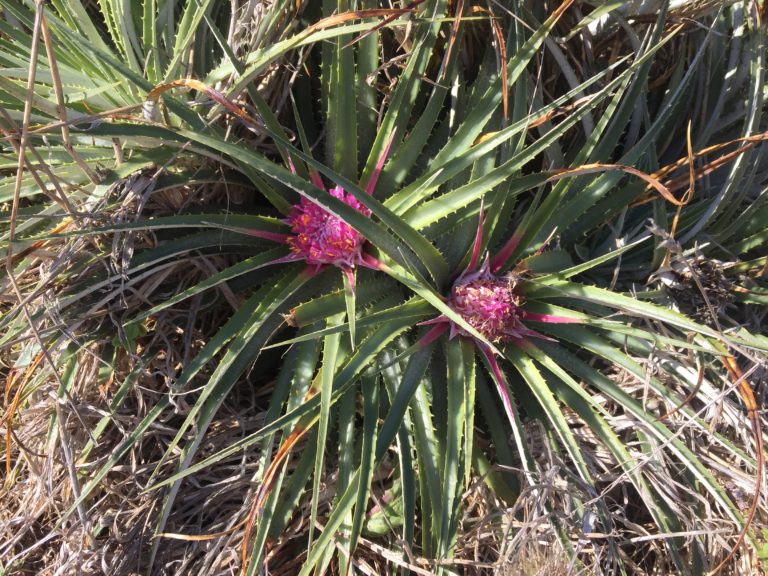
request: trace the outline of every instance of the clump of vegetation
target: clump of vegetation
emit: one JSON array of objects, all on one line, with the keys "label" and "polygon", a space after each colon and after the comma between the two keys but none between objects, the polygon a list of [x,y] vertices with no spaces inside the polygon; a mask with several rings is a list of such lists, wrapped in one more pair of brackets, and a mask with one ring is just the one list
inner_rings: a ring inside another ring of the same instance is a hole
[{"label": "clump of vegetation", "polygon": [[458,574],[748,574],[763,570],[767,505],[762,480],[767,218],[764,103],[765,9],[754,3],[684,3],[639,15],[625,2],[321,2],[103,2],[6,0],[0,17],[1,239],[5,260],[0,348],[6,372],[2,418],[5,461],[0,572],[142,574]]}]

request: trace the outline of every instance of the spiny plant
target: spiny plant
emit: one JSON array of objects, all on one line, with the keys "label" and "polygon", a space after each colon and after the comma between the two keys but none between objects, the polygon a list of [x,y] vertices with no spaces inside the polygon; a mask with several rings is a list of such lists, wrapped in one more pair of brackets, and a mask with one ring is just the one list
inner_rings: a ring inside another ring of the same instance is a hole
[{"label": "spiny plant", "polygon": [[[96,22],[73,0],[56,4],[45,21],[25,3],[7,3],[0,56],[12,71],[0,77],[8,138],[19,145],[27,166],[0,182],[13,209],[6,217],[7,281],[21,279],[25,303],[3,314],[5,351],[16,357],[6,390],[7,486],[33,475],[37,456],[11,440],[15,416],[39,405],[45,391],[72,401],[90,375],[121,382],[113,396],[85,413],[68,404],[84,425],[77,436],[61,402],[50,415],[48,446],[62,446],[72,488],[44,543],[71,529],[96,539],[111,521],[101,502],[130,459],[141,486],[132,489],[153,540],[112,557],[112,571],[126,570],[129,550],[146,573],[219,572],[228,546],[241,551],[238,569],[253,575],[266,566],[292,573],[363,570],[374,562],[382,574],[415,567],[442,574],[473,565],[512,569],[533,539],[558,546],[571,570],[598,573],[707,573],[728,559],[753,518],[765,505],[742,497],[761,485],[762,431],[749,380],[768,347],[749,304],[764,302],[765,172],[761,168],[764,36],[741,4],[701,17],[702,27],[686,27],[662,8],[653,19],[630,27],[611,5],[511,3],[507,6],[428,0],[394,9],[349,2],[308,4],[297,19],[291,2],[273,7],[253,34],[254,50],[231,45],[239,29],[218,5],[144,3],[127,21],[116,2],[100,5],[105,22]],[[462,540],[476,526],[463,503],[481,481],[514,530],[492,516],[484,519],[492,542],[477,559]],[[297,63],[278,112],[252,82],[282,58]],[[740,307],[712,306],[713,281],[730,275]],[[607,13],[628,39],[610,27],[594,38],[588,25]],[[175,40],[150,23],[155,15],[173,23],[183,7]],[[3,550],[21,563],[33,551],[16,537]],[[68,250],[51,268],[39,265],[46,245]],[[170,201],[196,191],[205,205]],[[692,310],[679,302],[690,294],[705,302]],[[23,61],[36,64],[25,91]],[[703,262],[726,261],[718,278]],[[741,230],[730,222],[743,209],[747,220]],[[212,554],[196,548],[198,539],[211,539]],[[745,73],[734,79],[724,53]],[[738,42],[723,32],[746,25]],[[84,86],[71,101],[63,97],[72,85]],[[37,29],[50,51],[39,55]],[[205,504],[188,509],[196,491]],[[753,562],[742,553],[736,571]],[[93,457],[109,436],[111,449]],[[260,408],[237,412],[243,401]]]}]

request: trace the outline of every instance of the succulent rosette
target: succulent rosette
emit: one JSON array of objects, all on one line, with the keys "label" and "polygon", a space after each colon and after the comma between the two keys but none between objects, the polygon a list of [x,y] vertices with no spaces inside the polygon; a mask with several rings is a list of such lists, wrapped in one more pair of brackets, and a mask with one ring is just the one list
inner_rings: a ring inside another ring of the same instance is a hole
[{"label": "succulent rosette", "polygon": [[545,323],[566,324],[579,322],[577,318],[529,312],[524,309],[524,297],[519,290],[520,280],[526,269],[525,261],[520,262],[512,271],[505,274],[500,273],[517,244],[518,238],[515,234],[492,260],[488,253],[478,267],[483,231],[483,207],[481,202],[479,223],[468,267],[455,279],[446,300],[447,305],[484,338],[478,338],[464,327],[444,314],[421,324],[435,326],[416,345],[422,347],[432,342],[448,330],[450,339],[459,336],[471,339],[486,360],[489,366],[509,419],[513,421],[515,417],[506,380],[496,358],[496,345],[511,344],[525,349],[529,338],[549,338],[523,324],[525,320]]}]

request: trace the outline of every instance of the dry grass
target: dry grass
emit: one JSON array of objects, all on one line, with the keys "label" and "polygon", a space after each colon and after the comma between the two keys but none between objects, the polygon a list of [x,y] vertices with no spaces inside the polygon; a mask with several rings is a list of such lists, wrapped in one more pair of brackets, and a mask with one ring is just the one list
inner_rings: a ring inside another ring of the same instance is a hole
[{"label": "dry grass", "polygon": [[[136,369],[136,357],[121,356],[111,383],[99,384],[99,350],[95,347],[79,351],[80,360],[70,393],[75,403],[60,402],[58,410],[65,425],[49,430],[55,408],[56,383],[50,377],[36,383],[14,425],[13,470],[2,492],[0,555],[11,574],[105,574],[123,576],[143,573],[153,542],[153,524],[161,510],[164,491],[144,491],[190,402],[178,393],[173,407],[137,441],[120,465],[114,467],[84,508],[83,518],[75,515],[60,524],[61,517],[76,497],[62,452],[79,455],[76,466],[80,479],[98,468],[168,388],[169,369],[185,356],[184,339],[167,335],[163,347],[149,342],[146,351],[165,349],[140,370],[121,409],[111,412],[108,401],[116,385]],[[530,428],[539,480],[512,506],[501,501],[477,477],[465,495],[465,509],[455,559],[448,565],[455,573],[524,575],[615,574],[617,553],[636,575],[675,573],[665,558],[664,541],[628,480],[601,445],[575,418],[572,424],[599,482],[597,494],[581,491],[562,455],[544,449],[546,442],[536,443],[537,427]],[[238,573],[243,520],[247,515],[255,486],[251,482],[260,465],[258,453],[238,453],[184,482],[166,528],[173,535],[161,538],[153,575],[197,574],[221,575]],[[754,477],[713,437],[713,430],[747,446],[752,438],[739,408],[721,397],[724,384],[704,381],[696,408],[705,413],[710,429],[699,429],[678,412],[668,416],[668,426],[693,447],[726,488],[746,509],[753,495]],[[710,553],[710,562],[724,557],[737,529],[712,502],[707,517],[691,516],[685,503],[702,498],[677,477],[682,471],[651,439],[647,447],[631,446],[634,423],[620,407],[603,400],[613,417],[610,425],[628,440],[628,447],[664,489],[670,506],[687,530],[679,536],[680,547],[697,538]],[[219,451],[262,426],[271,382],[255,376],[235,389],[208,432],[199,458]],[[360,574],[393,574],[398,566],[411,566],[417,574],[433,574],[437,566],[413,549],[403,558],[396,535],[364,538],[356,557]],[[310,499],[308,493],[283,534],[270,542],[264,568],[274,575],[294,575],[306,551]],[[660,417],[671,409],[643,383],[623,372],[613,378]],[[721,574],[760,574],[754,547],[745,545],[737,560]],[[594,533],[594,517],[573,506],[581,500],[597,515],[600,507],[609,513],[613,528],[610,533]],[[91,451],[85,454],[89,439],[73,410],[91,430],[107,415],[111,423]],[[583,566],[569,563],[557,539],[557,529],[568,534]],[[333,497],[333,465],[331,461],[320,508],[322,514]],[[678,362],[682,358],[647,358],[649,373],[659,361]],[[763,500],[757,526],[765,525],[767,503]],[[198,542],[191,537],[222,532],[229,533]],[[161,466],[161,475],[173,473],[173,462]],[[683,362],[679,370],[692,369]]]}]

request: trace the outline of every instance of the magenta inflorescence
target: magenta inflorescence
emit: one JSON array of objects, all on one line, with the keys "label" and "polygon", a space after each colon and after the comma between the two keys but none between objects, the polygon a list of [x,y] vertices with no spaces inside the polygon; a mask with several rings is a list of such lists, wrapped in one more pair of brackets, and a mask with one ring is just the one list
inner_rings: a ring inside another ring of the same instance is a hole
[{"label": "magenta inflorescence", "polygon": [[[495,342],[506,339],[519,338],[525,330],[520,321],[522,298],[514,293],[508,280],[493,275],[488,269],[487,262],[479,271],[459,278],[453,287],[447,304],[459,314],[474,328],[490,341]],[[465,334],[461,328],[452,324],[452,332]]]},{"label": "magenta inflorescence", "polygon": [[[358,231],[310,200],[302,198],[299,204],[295,204],[287,220],[294,234],[287,241],[293,253],[302,257],[308,264],[317,265],[330,264],[341,267],[352,268],[360,261],[362,248],[365,239]],[[330,189],[330,194],[344,202],[366,216],[370,216],[371,211],[366,208],[352,195],[339,186]]]}]

